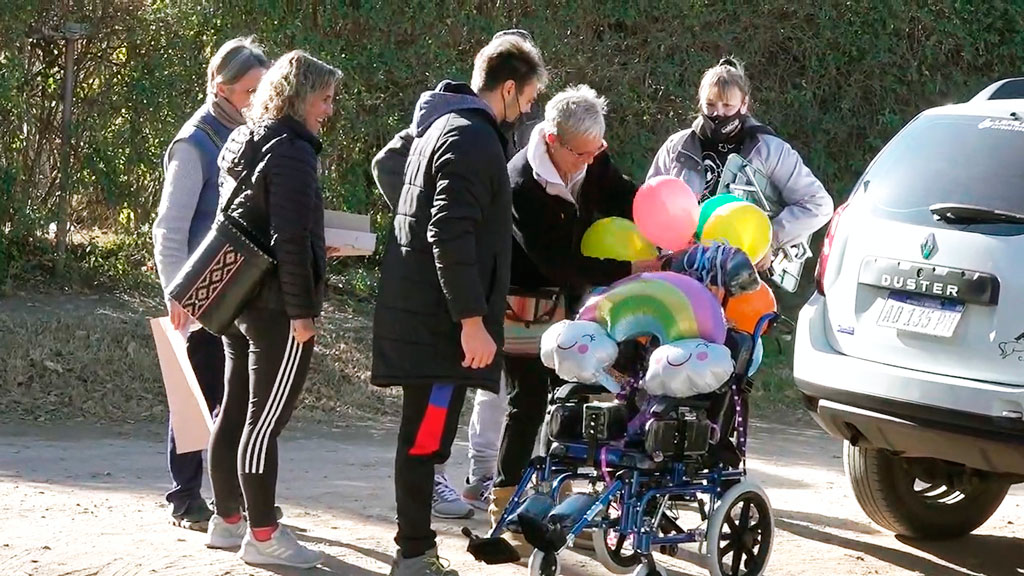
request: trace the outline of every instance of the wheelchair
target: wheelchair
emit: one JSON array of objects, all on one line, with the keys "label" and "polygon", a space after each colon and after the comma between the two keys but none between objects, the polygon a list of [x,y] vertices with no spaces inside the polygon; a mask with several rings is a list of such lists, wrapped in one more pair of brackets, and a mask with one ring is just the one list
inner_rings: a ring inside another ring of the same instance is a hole
[{"label": "wheelchair", "polygon": [[[522,560],[510,542],[500,536],[507,530],[520,534],[535,548],[528,562],[530,576],[557,576],[560,571],[559,555],[586,529],[592,532],[595,559],[612,573],[648,576],[667,574],[654,558],[655,551],[674,557],[683,543],[702,546],[711,576],[761,576],[767,567],[774,539],[774,519],[769,499],[759,484],[747,478],[745,461],[749,418],[749,397],[753,384],[749,374],[757,341],[778,316],[773,312],[761,318],[752,334],[730,329],[725,342],[736,365],[731,376],[715,392],[687,398],[647,397],[637,386],[652,346],[633,341],[625,387],[612,402],[594,400],[610,394],[603,386],[567,382],[553,394],[544,423],[545,453],[533,458],[496,526],[484,538],[465,528],[462,533],[469,538],[468,551],[479,561],[494,565]],[[682,525],[681,507],[696,525]],[[589,484],[589,493],[564,489]]]}]

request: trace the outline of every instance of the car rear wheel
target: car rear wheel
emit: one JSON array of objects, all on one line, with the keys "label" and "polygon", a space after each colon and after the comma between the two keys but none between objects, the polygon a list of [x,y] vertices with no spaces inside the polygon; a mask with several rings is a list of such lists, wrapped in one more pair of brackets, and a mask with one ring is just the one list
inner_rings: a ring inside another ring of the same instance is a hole
[{"label": "car rear wheel", "polygon": [[1009,488],[1008,483],[933,460],[903,458],[875,448],[853,446],[847,440],[844,444],[844,466],[858,503],[871,520],[887,530],[908,537],[933,540],[959,537],[971,533],[989,519],[1002,502]]}]

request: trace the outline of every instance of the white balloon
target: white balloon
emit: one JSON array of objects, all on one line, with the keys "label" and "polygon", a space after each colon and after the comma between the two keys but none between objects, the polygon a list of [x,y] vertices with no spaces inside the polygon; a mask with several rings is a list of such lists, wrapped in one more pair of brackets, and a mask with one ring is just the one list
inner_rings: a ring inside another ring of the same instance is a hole
[{"label": "white balloon", "polygon": [[564,320],[552,325],[541,337],[541,359],[544,365],[555,370],[559,377],[569,382],[588,383],[599,383],[612,389],[611,379],[607,370],[614,362],[618,354],[618,346],[601,325],[593,322]]},{"label": "white balloon", "polygon": [[649,394],[683,398],[714,391],[723,385],[733,373],[734,363],[730,352],[727,347],[700,339],[689,339],[672,342],[657,348],[650,357],[647,373],[641,385]]}]

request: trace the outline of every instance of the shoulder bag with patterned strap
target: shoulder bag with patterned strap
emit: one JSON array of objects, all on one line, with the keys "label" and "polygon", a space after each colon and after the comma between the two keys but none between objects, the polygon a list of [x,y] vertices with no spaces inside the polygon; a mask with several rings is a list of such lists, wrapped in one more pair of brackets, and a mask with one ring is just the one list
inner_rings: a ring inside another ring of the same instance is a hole
[{"label": "shoulder bag with patterned strap", "polygon": [[[234,322],[250,299],[260,287],[265,276],[276,264],[269,251],[259,245],[257,237],[248,230],[244,224],[229,213],[236,200],[252,183],[252,172],[256,162],[250,159],[244,172],[234,184],[210,231],[171,284],[168,295],[202,326],[214,334],[223,335]],[[210,128],[201,122],[197,125],[216,143],[220,141]]]}]

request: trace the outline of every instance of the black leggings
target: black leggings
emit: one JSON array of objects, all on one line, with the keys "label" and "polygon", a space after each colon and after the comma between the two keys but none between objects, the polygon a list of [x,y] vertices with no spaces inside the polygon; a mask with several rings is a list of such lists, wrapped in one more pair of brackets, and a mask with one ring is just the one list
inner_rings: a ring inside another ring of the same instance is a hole
[{"label": "black leggings", "polygon": [[495,483],[495,487],[513,487],[520,482],[531,457],[546,414],[550,393],[562,383],[553,370],[546,367],[538,357],[521,357],[505,356],[505,363],[509,408],[507,414],[498,457],[498,476]]},{"label": "black leggings", "polygon": [[243,494],[250,526],[259,528],[276,526],[275,507],[278,466],[277,438],[289,420],[304,385],[314,346],[314,339],[301,344],[293,337],[289,319],[283,310],[249,308],[244,311],[235,324],[235,329],[224,337],[226,386],[220,414],[213,431],[209,452],[209,467],[217,515],[224,517],[235,516],[240,512]]}]

